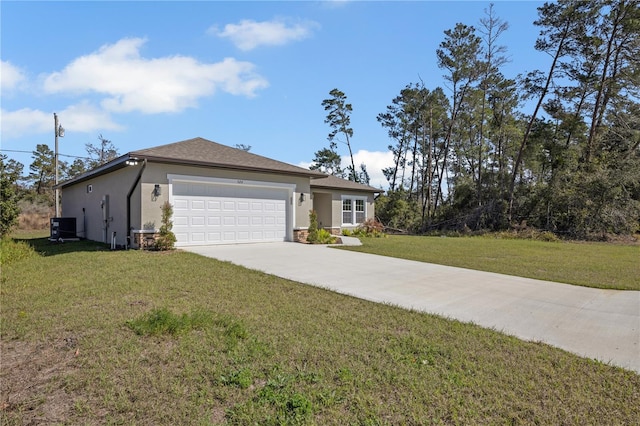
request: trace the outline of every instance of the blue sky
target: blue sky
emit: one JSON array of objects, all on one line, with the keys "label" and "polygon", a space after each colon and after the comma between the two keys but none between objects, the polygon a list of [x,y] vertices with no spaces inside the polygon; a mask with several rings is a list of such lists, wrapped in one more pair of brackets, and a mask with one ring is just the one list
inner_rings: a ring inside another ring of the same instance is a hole
[{"label": "blue sky", "polygon": [[[366,2],[362,1],[236,2],[199,1],[195,2],[18,2],[0,1],[1,24],[1,147],[4,153],[29,167],[31,154],[10,151],[31,151],[42,142],[54,149],[53,112],[57,113],[66,133],[59,141],[59,154],[86,156],[85,143],[97,143],[99,133],[112,142],[123,153],[200,136],[227,145],[251,145],[251,152],[306,167],[319,149],[326,147],[329,130],[321,103],[335,87],[344,92],[353,107],[351,122],[354,133],[352,144],[357,164],[365,162],[374,186],[387,187],[380,169],[391,163],[386,132],[375,119],[404,87],[421,79],[429,90],[441,85],[448,92],[436,59],[436,50],[446,31],[459,22],[476,26],[490,3],[477,1]],[[508,77],[547,66],[548,58],[532,49],[539,31],[533,24],[540,2],[517,1],[494,1],[495,13],[511,26],[500,41],[507,47],[511,61],[502,71]],[[338,150],[346,161],[347,148],[340,143]]]}]

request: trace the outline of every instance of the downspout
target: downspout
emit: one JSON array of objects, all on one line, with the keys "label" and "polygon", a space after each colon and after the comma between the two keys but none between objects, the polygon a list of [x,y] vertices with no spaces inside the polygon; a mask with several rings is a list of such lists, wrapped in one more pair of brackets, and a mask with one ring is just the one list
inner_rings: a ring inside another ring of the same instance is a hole
[{"label": "downspout", "polygon": [[138,174],[132,186],[127,195],[127,229],[126,227],[127,232],[126,241],[127,249],[130,248],[131,244],[131,197],[141,179],[141,177],[145,169],[147,164],[147,160],[145,158]]}]

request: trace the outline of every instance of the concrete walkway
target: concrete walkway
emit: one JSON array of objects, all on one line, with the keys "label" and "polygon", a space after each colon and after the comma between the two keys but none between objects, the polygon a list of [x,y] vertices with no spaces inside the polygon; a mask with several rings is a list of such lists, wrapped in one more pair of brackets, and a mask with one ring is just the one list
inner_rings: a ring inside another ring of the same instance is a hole
[{"label": "concrete walkway", "polygon": [[383,302],[476,324],[532,341],[541,341],[585,357],[596,359],[640,373],[640,291],[602,290],[511,276],[334,249],[324,246],[293,243],[271,243],[192,247],[184,250],[240,265],[299,282],[322,287],[341,293],[376,302]]}]

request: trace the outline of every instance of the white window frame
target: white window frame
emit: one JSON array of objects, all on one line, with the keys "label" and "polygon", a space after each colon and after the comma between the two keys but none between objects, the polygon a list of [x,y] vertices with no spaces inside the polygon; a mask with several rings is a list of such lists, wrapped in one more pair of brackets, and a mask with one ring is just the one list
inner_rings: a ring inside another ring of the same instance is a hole
[{"label": "white window frame", "polygon": [[[357,226],[366,221],[367,217],[367,196],[342,195],[341,200],[341,218],[343,226]],[[349,211],[344,209],[344,200],[351,200],[351,222],[344,222],[344,214]],[[361,213],[363,213],[363,218],[362,222],[357,222],[356,201],[361,201],[364,209]]]}]

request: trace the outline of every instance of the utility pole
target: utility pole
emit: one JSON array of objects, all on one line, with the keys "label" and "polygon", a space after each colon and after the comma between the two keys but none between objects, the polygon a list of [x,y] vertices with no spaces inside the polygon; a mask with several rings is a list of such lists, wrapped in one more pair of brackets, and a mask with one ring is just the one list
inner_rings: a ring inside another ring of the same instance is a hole
[{"label": "utility pole", "polygon": [[55,152],[54,156],[55,170],[55,217],[60,217],[60,205],[59,190],[57,186],[59,182],[59,171],[58,148],[58,137],[64,137],[64,128],[60,125],[58,121],[58,117],[56,113],[54,113],[54,122],[55,144]]}]

